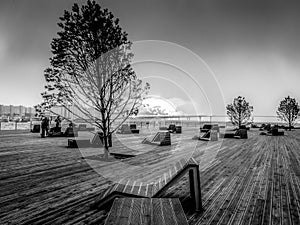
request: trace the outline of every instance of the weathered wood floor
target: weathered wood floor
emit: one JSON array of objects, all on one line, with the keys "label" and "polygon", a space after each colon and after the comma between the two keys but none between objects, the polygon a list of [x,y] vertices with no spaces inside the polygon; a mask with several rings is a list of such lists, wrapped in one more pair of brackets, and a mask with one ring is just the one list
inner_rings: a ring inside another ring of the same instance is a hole
[{"label": "weathered wood floor", "polygon": [[121,160],[111,159],[107,162],[103,161],[99,155],[103,152],[98,149],[66,149],[67,138],[52,138],[40,139],[38,134],[22,133],[16,134],[1,132],[0,140],[0,224],[104,224],[109,209],[100,210],[89,208],[96,197],[110,185],[121,177],[130,182],[150,182],[164,177],[164,171],[181,157],[192,155],[200,164],[200,171],[203,203],[205,211],[201,213],[194,213],[190,206],[189,190],[187,177],[183,178],[179,183],[168,191],[165,197],[179,197],[188,220],[190,224],[300,224],[300,130],[288,132],[282,137],[259,136],[257,131],[251,131],[248,140],[227,139],[216,142],[203,142],[191,140],[196,131],[184,129],[182,135],[172,135],[172,146],[156,147],[144,145],[140,143],[146,133],[118,136],[111,151],[138,155],[136,157]]}]

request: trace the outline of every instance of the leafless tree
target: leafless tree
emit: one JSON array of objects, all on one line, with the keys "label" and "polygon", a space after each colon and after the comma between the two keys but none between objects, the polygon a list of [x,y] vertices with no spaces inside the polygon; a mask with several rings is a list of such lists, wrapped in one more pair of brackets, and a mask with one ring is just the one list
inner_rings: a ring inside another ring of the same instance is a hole
[{"label": "leafless tree", "polygon": [[130,64],[133,56],[131,49],[132,44],[127,38],[127,33],[123,32],[119,24],[119,20],[115,18],[107,9],[102,9],[98,4],[93,1],[87,1],[87,4],[80,7],[75,3],[71,12],[66,11],[58,24],[61,30],[58,34],[58,38],[53,39],[51,45],[51,49],[53,56],[50,60],[51,66],[45,70],[44,74],[47,84],[45,87],[46,91],[42,93],[43,102],[35,108],[40,111],[50,110],[55,106],[60,106],[64,108],[75,116],[95,126],[101,130],[103,134],[104,146],[104,155],[107,160],[109,153],[109,148],[108,139],[129,116],[138,113],[138,108],[141,104],[150,87],[148,83],[142,86],[142,81],[138,79]]}]

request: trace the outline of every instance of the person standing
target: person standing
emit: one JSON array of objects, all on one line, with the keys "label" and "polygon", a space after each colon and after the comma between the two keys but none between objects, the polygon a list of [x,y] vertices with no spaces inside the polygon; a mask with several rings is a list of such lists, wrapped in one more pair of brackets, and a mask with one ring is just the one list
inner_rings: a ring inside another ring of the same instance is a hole
[{"label": "person standing", "polygon": [[45,133],[47,137],[49,133],[49,126],[50,126],[49,122],[50,122],[48,117],[45,117]]},{"label": "person standing", "polygon": [[45,115],[44,117],[43,115],[41,122],[41,127],[42,131],[41,136],[43,138],[45,138],[46,128],[47,124]]},{"label": "person standing", "polygon": [[60,116],[56,116],[58,117],[55,119],[56,124],[55,127],[56,132],[61,132],[61,120]]}]

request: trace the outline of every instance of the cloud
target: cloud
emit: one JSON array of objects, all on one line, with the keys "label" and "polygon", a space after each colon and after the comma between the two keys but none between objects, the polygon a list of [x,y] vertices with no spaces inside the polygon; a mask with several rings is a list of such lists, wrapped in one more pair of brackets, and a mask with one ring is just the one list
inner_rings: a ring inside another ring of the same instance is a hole
[{"label": "cloud", "polygon": [[[142,115],[190,115],[205,114],[209,114],[209,112],[200,111],[201,107],[200,108],[200,104],[193,100],[186,100],[182,98],[177,97],[167,98],[163,98],[159,96],[154,96],[147,98],[144,102],[145,106],[141,107],[140,108],[139,114]],[[206,107],[202,107],[202,109],[204,108]]]},{"label": "cloud", "polygon": [[196,102],[193,100],[185,100],[181,98],[174,97],[172,98],[167,99],[174,104],[176,108],[175,109],[178,114],[183,114],[183,115],[187,114],[192,115],[199,114],[200,112],[200,104]]}]

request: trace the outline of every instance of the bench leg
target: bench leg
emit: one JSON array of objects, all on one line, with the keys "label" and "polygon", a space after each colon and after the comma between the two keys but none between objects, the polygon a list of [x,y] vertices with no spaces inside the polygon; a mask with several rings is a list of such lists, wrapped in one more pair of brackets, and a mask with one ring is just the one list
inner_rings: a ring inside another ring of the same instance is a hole
[{"label": "bench leg", "polygon": [[189,170],[189,174],[190,190],[191,196],[194,201],[195,205],[195,210],[198,211],[202,211],[202,204],[201,191],[200,180],[200,176],[199,169],[197,168],[193,168]]}]

